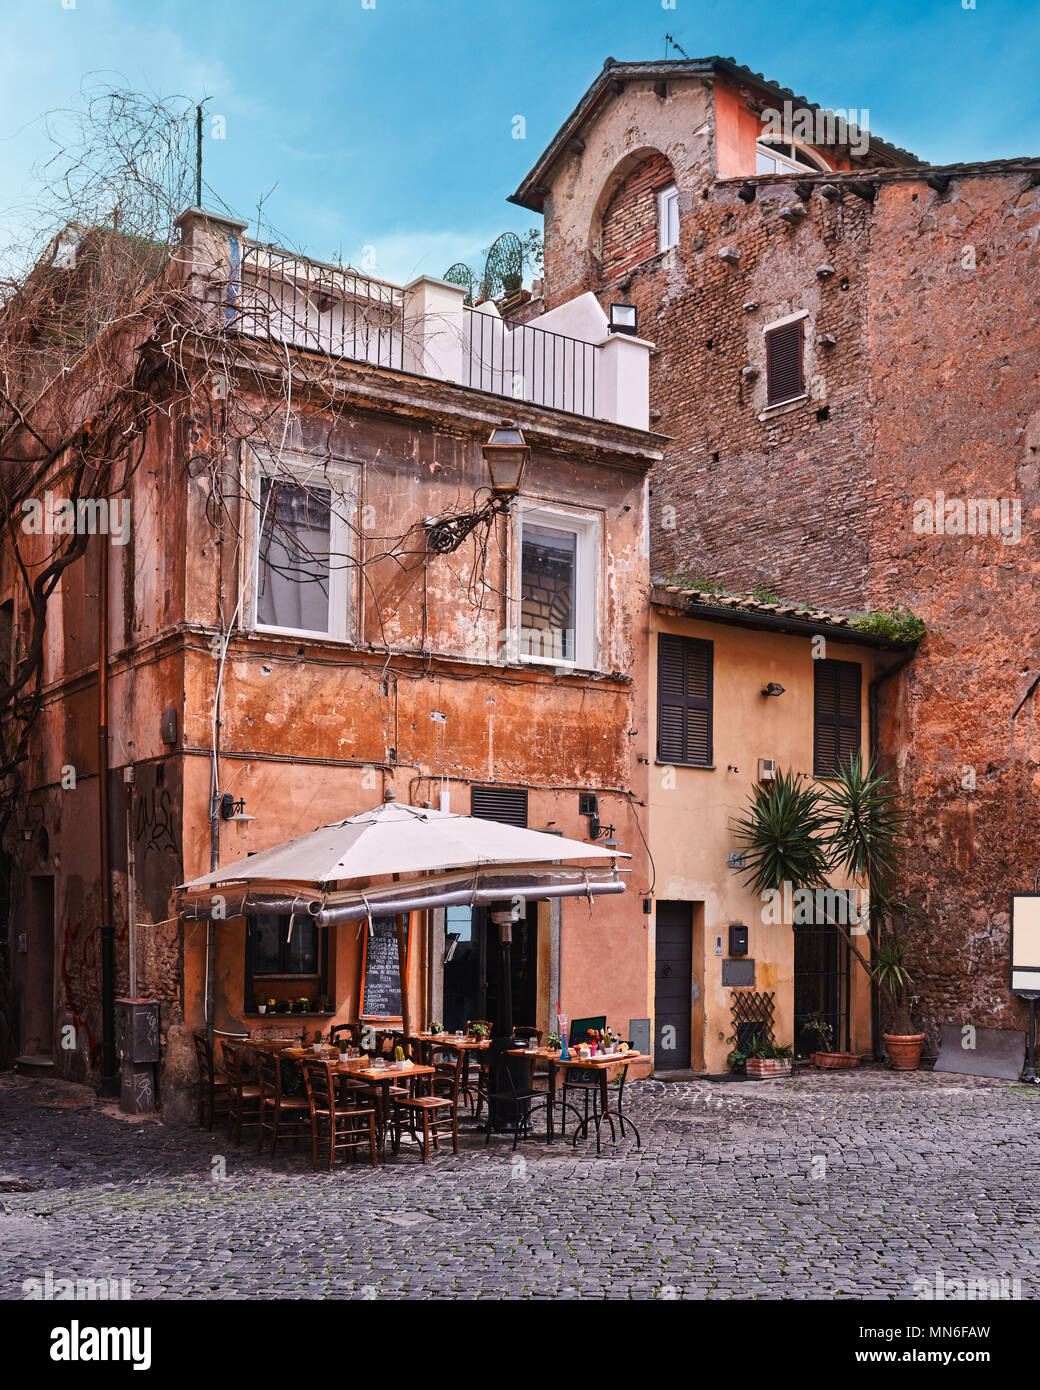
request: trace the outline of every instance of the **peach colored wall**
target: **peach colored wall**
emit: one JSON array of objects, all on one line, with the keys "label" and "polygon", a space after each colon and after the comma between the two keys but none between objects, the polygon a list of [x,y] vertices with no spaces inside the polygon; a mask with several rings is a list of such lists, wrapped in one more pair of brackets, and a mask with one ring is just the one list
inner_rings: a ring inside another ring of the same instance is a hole
[{"label": "peach colored wall", "polygon": [[[781,769],[813,775],[813,662],[811,639],[686,618],[655,609],[652,621],[649,689],[656,691],[656,633],[666,632],[710,640],[714,645],[714,770],[673,767],[656,763],[656,702],[650,699],[650,843],[656,869],[655,899],[704,903],[703,958],[694,962],[694,976],[702,972],[705,1066],[710,1074],[724,1071],[732,1032],[730,990],[722,986],[722,960],[714,951],[714,936],[722,934],[724,952],[728,952],[728,924],[743,923],[749,927],[749,957],[756,961],[755,990],[776,991],[776,1042],[789,1044],[793,1038],[793,940],[791,927],[762,922],[763,904],[747,890],[740,874],[728,868],[728,852],[738,848],[730,826],[743,812],[757,778],[758,758],[773,757]],[[870,1045],[870,984],[853,958],[851,1027],[853,1050],[865,1051]],[[862,725],[865,751],[868,731],[867,688],[875,667],[872,649],[829,642],[826,656],[863,664]],[[772,680],[785,687],[781,697],[763,697],[761,690]],[[833,887],[852,886],[835,876]]]},{"label": "peach colored wall", "polygon": [[[755,146],[762,123],[760,115],[749,109],[743,93],[717,79],[714,85],[716,170],[718,177],[727,178],[754,175],[756,171]],[[849,168],[849,160],[837,160],[828,149],[812,147],[831,168]]]}]

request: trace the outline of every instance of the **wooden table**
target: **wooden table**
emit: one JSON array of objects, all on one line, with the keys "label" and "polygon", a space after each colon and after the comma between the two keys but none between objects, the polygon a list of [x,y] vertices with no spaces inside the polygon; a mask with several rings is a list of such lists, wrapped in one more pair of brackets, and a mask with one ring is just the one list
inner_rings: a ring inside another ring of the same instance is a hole
[{"label": "wooden table", "polygon": [[419,1064],[389,1064],[383,1067],[375,1067],[357,1057],[345,1063],[338,1062],[334,1070],[341,1076],[359,1079],[379,1089],[377,1122],[380,1133],[380,1150],[381,1158],[385,1153],[385,1141],[390,1112],[390,1087],[394,1082],[413,1077],[432,1077],[436,1074],[435,1067]]},{"label": "wooden table", "polygon": [[563,1061],[558,1050],[519,1048],[510,1050],[508,1055],[526,1057],[547,1061],[549,1066],[549,1085],[547,1109],[547,1142],[552,1142],[554,1136],[553,1110],[556,1103],[557,1073],[560,1068],[579,1068],[600,1074],[600,1107],[598,1113],[588,1119],[578,1116],[579,1124],[572,1139],[572,1147],[582,1135],[587,1133],[590,1120],[595,1123],[597,1152],[601,1152],[601,1125],[605,1119],[610,1126],[612,1141],[617,1142],[614,1119],[618,1120],[623,1138],[627,1126],[635,1133],[637,1148],[642,1146],[638,1128],[617,1109],[611,1109],[609,1101],[608,1074],[611,1068],[651,1062],[650,1056],[636,1052],[604,1054],[597,1052],[597,1056],[581,1059],[572,1049]]},{"label": "wooden table", "polygon": [[460,1093],[468,1097],[472,1117],[479,1118],[481,1098],[486,1099],[478,1084],[477,1091],[477,1105],[473,1104],[473,1095],[469,1085],[469,1057],[471,1052],[482,1052],[490,1049],[490,1039],[479,1039],[466,1035],[459,1037],[455,1034],[449,1033],[434,1034],[429,1032],[421,1032],[415,1035],[424,1045],[440,1047],[463,1053],[463,1072]]}]

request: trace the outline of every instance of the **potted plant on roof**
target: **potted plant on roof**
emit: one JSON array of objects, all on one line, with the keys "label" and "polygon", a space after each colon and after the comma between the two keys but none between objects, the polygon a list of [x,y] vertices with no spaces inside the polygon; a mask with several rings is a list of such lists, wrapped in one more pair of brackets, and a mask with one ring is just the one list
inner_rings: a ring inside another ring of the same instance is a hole
[{"label": "potted plant on roof", "polygon": [[[807,785],[800,776],[783,771],[772,782],[755,787],[746,815],[735,823],[735,835],[744,848],[744,872],[752,891],[775,902],[787,891],[823,889],[824,919],[844,938],[860,966],[888,998],[892,1031],[882,1034],[894,1066],[902,1070],[917,1067],[925,1035],[913,1031],[909,1002],[910,976],[904,964],[908,946],[903,934],[903,905],[893,892],[907,817],[898,804],[892,773],[879,771],[873,761],[866,767],[860,754],[840,764],[823,790]],[[846,914],[840,910],[840,894],[829,886],[828,877],[835,871],[866,887],[866,906]]]}]

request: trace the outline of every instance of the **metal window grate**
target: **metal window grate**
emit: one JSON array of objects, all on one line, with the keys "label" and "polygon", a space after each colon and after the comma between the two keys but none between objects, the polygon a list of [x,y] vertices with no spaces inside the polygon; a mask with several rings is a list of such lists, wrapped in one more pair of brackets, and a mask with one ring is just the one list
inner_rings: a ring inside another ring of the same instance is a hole
[{"label": "metal window grate", "polygon": [[774,1042],[773,1031],[775,1007],[775,992],[733,991],[731,1003],[731,1010],[734,1029],[734,1043],[737,1050],[744,1051],[756,1042]]},{"label": "metal window grate", "polygon": [[528,827],[528,792],[526,788],[490,787],[472,786],[471,791],[471,813],[472,817],[492,820],[523,828]]}]

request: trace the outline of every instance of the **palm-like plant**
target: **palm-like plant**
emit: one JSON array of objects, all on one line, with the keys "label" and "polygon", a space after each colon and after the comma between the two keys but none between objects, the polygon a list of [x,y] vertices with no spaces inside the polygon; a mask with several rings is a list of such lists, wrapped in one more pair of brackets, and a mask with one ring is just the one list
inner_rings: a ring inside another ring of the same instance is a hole
[{"label": "palm-like plant", "polygon": [[860,964],[891,997],[894,1031],[905,1033],[913,1031],[907,997],[912,980],[904,964],[907,943],[900,941],[890,925],[892,912],[899,906],[891,888],[899,860],[906,815],[900,808],[890,772],[881,772],[873,760],[866,767],[860,754],[839,767],[832,780],[822,791],[804,784],[798,775],[780,772],[771,783],[754,787],[747,813],[733,825],[737,841],[744,846],[746,876],[752,892],[780,891],[786,881],[792,889],[825,887],[828,873],[838,871],[867,884],[871,917],[862,925],[873,950],[873,962],[861,951],[846,925],[836,922]]},{"label": "palm-like plant", "polygon": [[786,881],[795,889],[824,886],[829,863],[824,835],[826,824],[822,814],[820,793],[802,782],[801,777],[790,772],[781,772],[770,783],[755,785],[748,813],[734,826],[736,838],[744,847],[745,870],[751,890],[758,894],[771,890],[780,891]]}]

